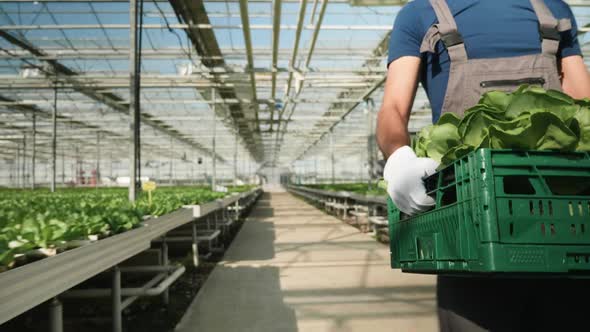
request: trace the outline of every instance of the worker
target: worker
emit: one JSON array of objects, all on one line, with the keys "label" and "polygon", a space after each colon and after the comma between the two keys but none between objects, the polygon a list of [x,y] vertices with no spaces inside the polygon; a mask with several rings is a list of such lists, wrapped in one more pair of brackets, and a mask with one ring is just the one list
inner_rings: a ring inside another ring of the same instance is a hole
[{"label": "worker", "polygon": [[[525,83],[541,85],[545,88],[561,90],[575,98],[590,97],[590,76],[582,58],[576,22],[569,6],[561,0],[415,0],[404,6],[397,15],[390,39],[387,79],[377,126],[377,142],[387,161],[384,170],[384,178],[388,183],[388,192],[396,206],[406,214],[413,215],[432,208],[435,203],[426,193],[422,178],[435,172],[438,162],[428,158],[418,158],[409,146],[408,122],[419,82],[425,90],[432,110],[432,121],[436,122],[442,113],[451,112],[461,116],[465,110],[476,104],[483,93],[490,90],[513,90]],[[557,279],[551,280],[439,276],[437,290],[438,317],[441,331],[589,331],[590,325],[578,326],[585,318],[585,307],[578,301],[570,302],[574,293],[581,298],[590,298],[590,284],[582,280]]]}]

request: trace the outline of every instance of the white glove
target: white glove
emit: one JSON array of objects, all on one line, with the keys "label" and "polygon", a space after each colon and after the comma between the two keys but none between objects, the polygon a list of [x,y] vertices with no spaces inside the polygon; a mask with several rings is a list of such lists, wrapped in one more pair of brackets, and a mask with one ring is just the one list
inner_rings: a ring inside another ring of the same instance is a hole
[{"label": "white glove", "polygon": [[428,176],[435,173],[439,163],[430,158],[418,158],[409,146],[403,146],[395,151],[388,159],[384,169],[384,179],[387,183],[387,192],[396,206],[403,212],[409,215],[414,215],[420,212],[427,210],[436,204],[434,199],[428,196],[422,179],[424,176]]}]

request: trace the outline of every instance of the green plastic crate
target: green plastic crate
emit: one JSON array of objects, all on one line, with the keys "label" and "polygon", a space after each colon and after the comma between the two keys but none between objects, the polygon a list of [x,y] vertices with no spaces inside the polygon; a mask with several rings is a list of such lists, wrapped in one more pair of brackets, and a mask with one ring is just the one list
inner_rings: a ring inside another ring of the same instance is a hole
[{"label": "green plastic crate", "polygon": [[428,194],[437,200],[435,209],[409,218],[399,211],[389,199],[388,205],[392,268],[401,268],[404,272],[446,274],[483,274],[488,273],[585,275],[590,274],[590,155],[586,153],[561,153],[546,151],[525,151],[478,149],[425,180]]}]

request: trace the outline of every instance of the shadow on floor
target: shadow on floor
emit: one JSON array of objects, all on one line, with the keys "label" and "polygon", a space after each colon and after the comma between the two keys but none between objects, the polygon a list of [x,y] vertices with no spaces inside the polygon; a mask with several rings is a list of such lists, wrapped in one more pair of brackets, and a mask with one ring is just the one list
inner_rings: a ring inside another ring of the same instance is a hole
[{"label": "shadow on floor", "polygon": [[280,286],[280,273],[278,268],[272,267],[237,267],[217,266],[207,282],[195,300],[190,310],[177,327],[175,331],[179,332],[200,331],[249,332],[263,332],[267,331],[294,332],[298,331],[295,311],[285,304],[283,300],[283,292]]},{"label": "shadow on floor", "polygon": [[266,192],[257,203],[250,215],[249,215],[238,236],[226,253],[224,258],[225,262],[229,263],[248,260],[268,260],[275,257],[275,251],[274,247],[275,237],[275,224],[269,218],[274,217],[274,212],[270,205],[270,195]]}]

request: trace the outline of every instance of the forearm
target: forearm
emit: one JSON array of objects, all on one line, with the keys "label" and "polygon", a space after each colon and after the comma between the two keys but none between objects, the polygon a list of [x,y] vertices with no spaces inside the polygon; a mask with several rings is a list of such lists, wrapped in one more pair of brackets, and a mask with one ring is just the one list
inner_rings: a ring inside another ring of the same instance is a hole
[{"label": "forearm", "polygon": [[590,75],[581,56],[572,56],[561,59],[561,63],[562,90],[572,97],[577,99],[590,98]]},{"label": "forearm", "polygon": [[386,159],[397,149],[405,145],[409,145],[410,141],[409,134],[407,129],[408,119],[404,119],[394,107],[387,107],[383,106],[378,114],[376,138],[380,149]]},{"label": "forearm", "polygon": [[383,101],[377,120],[377,130],[376,135],[377,142],[385,158],[388,158],[395,150],[410,143],[407,127],[418,84],[418,77],[421,60],[419,57],[405,56],[394,61],[389,65],[388,72],[388,76],[385,84]]}]

